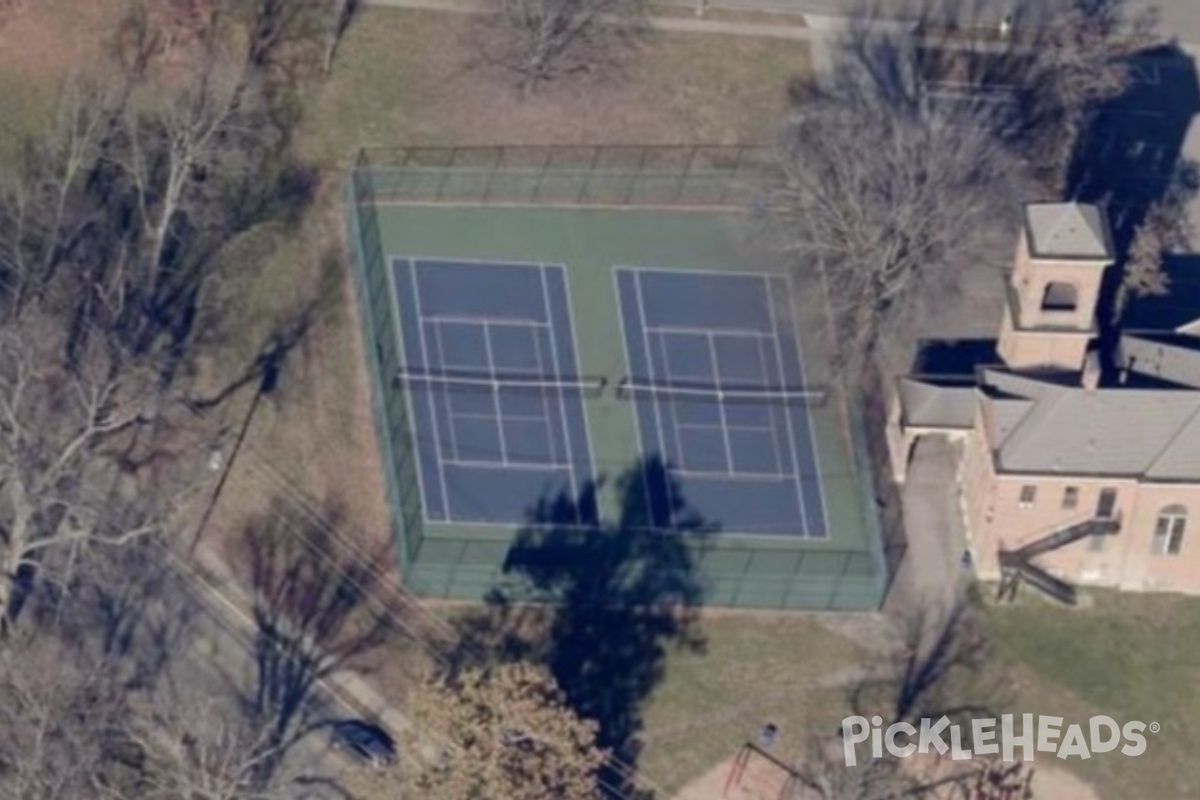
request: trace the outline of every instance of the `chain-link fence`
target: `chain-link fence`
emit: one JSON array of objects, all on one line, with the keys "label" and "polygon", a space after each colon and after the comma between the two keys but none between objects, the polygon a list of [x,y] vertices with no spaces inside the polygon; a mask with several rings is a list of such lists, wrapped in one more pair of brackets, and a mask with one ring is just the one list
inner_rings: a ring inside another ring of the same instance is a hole
[{"label": "chain-link fence", "polygon": [[362,150],[354,174],[369,175],[371,198],[377,204],[508,205],[744,209],[751,201],[756,175],[766,162],[765,149],[729,146],[613,146],[571,147],[500,146],[439,148],[417,147]]}]

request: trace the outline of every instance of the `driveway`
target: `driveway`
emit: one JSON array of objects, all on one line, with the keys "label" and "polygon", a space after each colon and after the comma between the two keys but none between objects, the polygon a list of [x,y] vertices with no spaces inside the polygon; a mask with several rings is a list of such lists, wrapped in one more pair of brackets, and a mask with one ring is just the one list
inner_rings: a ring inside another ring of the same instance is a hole
[{"label": "driveway", "polygon": [[961,559],[966,540],[959,502],[959,491],[956,476],[961,447],[940,436],[924,436],[917,441],[902,494],[902,505],[907,539],[907,551],[896,576],[894,585],[886,604],[886,611],[900,619],[911,619],[913,614],[927,614],[930,624],[942,618],[963,598],[966,581]]}]

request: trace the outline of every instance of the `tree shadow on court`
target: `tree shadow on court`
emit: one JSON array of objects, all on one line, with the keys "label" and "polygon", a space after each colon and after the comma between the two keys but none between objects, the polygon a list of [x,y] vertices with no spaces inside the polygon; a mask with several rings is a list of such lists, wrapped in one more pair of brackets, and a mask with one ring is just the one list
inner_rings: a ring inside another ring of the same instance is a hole
[{"label": "tree shadow on court", "polygon": [[[635,463],[610,484],[604,477],[584,488],[576,498],[563,494],[543,498],[529,512],[529,523],[518,535],[504,562],[505,585],[491,594],[484,610],[460,622],[461,639],[451,661],[454,668],[500,661],[531,660],[548,666],[576,712],[599,723],[598,742],[614,756],[603,777],[604,785],[630,798],[649,798],[653,794],[629,777],[642,752],[643,706],[665,675],[668,654],[675,649],[703,651],[706,642],[699,627],[698,608],[705,592],[696,570],[706,539],[716,529],[690,510],[679,489],[658,459],[648,459]],[[610,489],[618,504],[614,519],[591,526],[579,526],[578,519],[593,519],[600,500]],[[655,530],[653,520],[661,518],[663,496],[668,498],[677,531]]]}]

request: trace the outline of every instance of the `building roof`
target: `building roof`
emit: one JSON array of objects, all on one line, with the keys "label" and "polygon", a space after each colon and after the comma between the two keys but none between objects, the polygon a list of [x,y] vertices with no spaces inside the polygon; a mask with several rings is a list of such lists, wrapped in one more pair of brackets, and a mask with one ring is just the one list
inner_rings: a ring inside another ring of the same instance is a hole
[{"label": "building roof", "polygon": [[900,379],[899,388],[906,425],[915,427],[968,429],[972,427],[977,403],[976,399],[977,391],[974,382],[946,381],[906,377]]},{"label": "building roof", "polygon": [[1133,373],[1192,388],[1200,388],[1200,336],[1177,334],[1139,333],[1126,333],[1121,336],[1117,351],[1117,364]]},{"label": "building roof", "polygon": [[1177,389],[1110,388],[1090,390],[988,370],[982,377],[993,390],[991,394],[985,389],[984,402],[991,404],[993,427],[990,431],[999,469],[1006,471],[1047,474],[1085,474],[1139,476],[1162,480],[1200,480],[1200,392]]},{"label": "building roof", "polygon": [[1078,258],[1104,260],[1111,260],[1111,251],[1106,224],[1100,211],[1095,205],[1073,203],[1039,203],[1027,205],[1025,209],[1026,225],[1031,255],[1037,258]]}]

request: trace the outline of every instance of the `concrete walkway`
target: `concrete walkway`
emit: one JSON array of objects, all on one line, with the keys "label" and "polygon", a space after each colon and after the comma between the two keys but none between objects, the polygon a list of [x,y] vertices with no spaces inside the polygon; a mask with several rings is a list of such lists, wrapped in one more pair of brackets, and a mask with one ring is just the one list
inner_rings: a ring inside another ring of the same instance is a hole
[{"label": "concrete walkway", "polygon": [[888,600],[888,612],[902,619],[911,619],[913,614],[922,613],[930,623],[943,619],[963,599],[967,582],[961,559],[966,540],[959,499],[959,489],[956,475],[960,456],[959,447],[938,436],[928,436],[920,438],[915,447],[902,497],[904,520],[908,541],[908,549],[895,579],[895,584]]}]

